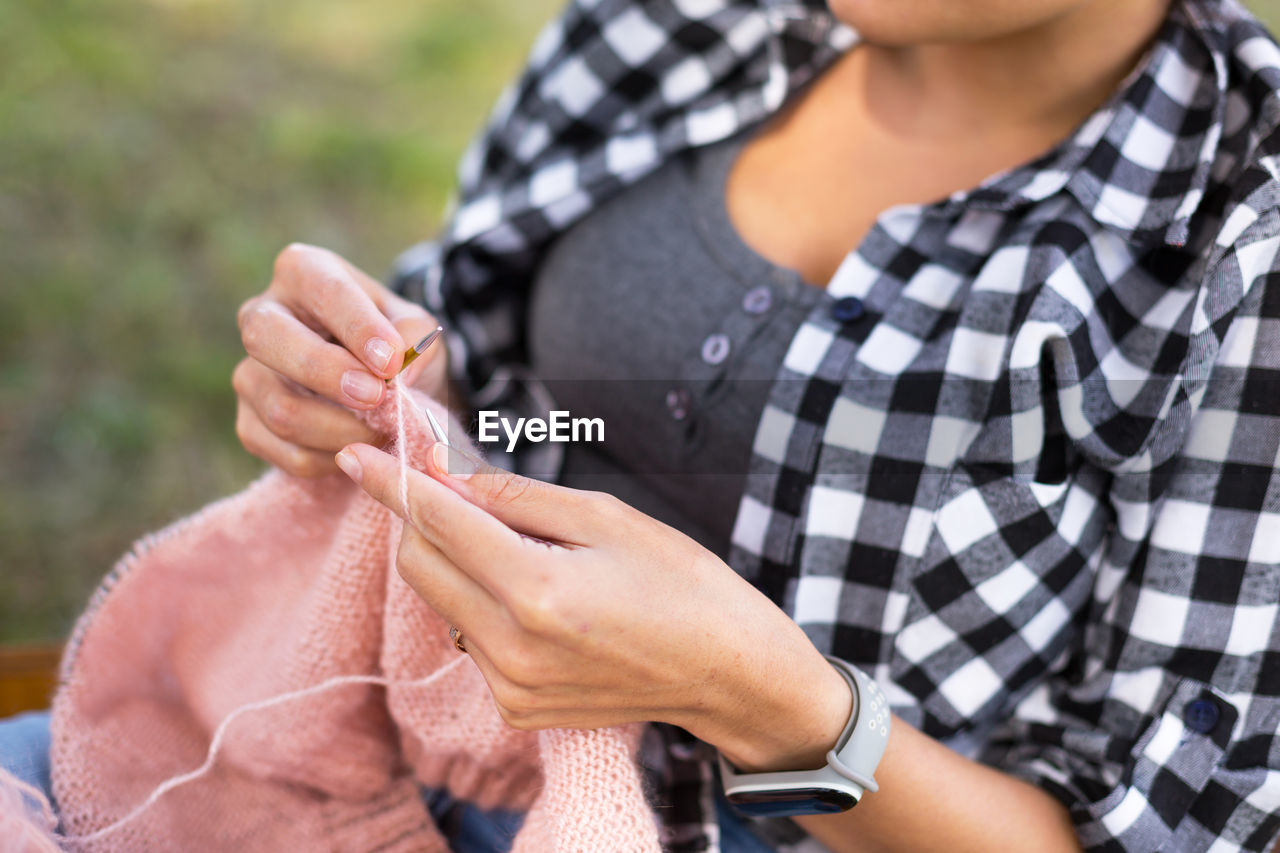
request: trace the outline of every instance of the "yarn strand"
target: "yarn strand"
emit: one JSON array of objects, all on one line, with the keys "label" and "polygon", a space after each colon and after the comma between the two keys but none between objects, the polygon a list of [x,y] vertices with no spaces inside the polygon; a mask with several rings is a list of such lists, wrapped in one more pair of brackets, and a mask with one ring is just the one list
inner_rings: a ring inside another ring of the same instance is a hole
[{"label": "yarn strand", "polygon": [[[193,770],[167,779],[154,788],[144,801],[123,817],[104,827],[84,836],[56,836],[61,840],[76,843],[96,841],[122,828],[138,818],[169,792],[204,776],[212,769],[231,725],[243,715],[323,693],[347,685],[375,685],[387,687],[419,687],[426,686],[443,677],[464,662],[466,657],[460,656],[430,675],[418,680],[396,680],[374,675],[352,675],[336,676],[311,686],[240,706],[228,714],[215,729],[203,763]],[[401,505],[407,513],[409,458],[407,432],[406,397],[411,405],[412,400],[400,377],[396,375],[391,384],[395,399],[396,451],[399,473],[399,494]],[[40,793],[29,785],[24,787],[24,793]],[[46,798],[39,798],[46,811],[51,815]]]},{"label": "yarn strand", "polygon": [[[401,380],[400,374],[394,378],[392,385],[395,393],[395,415],[397,434],[398,483],[400,504],[404,513],[408,516],[408,476],[409,466],[407,436],[406,412],[405,405],[408,392]],[[413,404],[410,397],[409,402]]]},{"label": "yarn strand", "polygon": [[216,728],[208,749],[205,761],[196,769],[170,778],[158,785],[144,801],[128,814],[107,826],[83,836],[59,836],[60,840],[78,843],[95,841],[122,828],[140,816],[168,792],[202,777],[212,769],[230,725],[240,716],[318,694],[346,685],[375,685],[387,687],[424,687],[443,677],[464,662],[467,658],[460,656],[428,676],[414,680],[394,680],[383,676],[365,675],[352,675],[336,676],[314,685],[241,706],[229,713]]},{"label": "yarn strand", "polygon": [[[418,680],[393,680],[383,676],[367,675],[352,675],[336,676],[311,686],[240,706],[228,714],[216,728],[210,742],[204,762],[194,770],[170,778],[159,784],[142,803],[123,817],[105,827],[83,836],[60,836],[61,840],[77,843],[92,842],[121,829],[144,813],[169,792],[204,776],[212,769],[230,726],[243,715],[323,693],[347,685],[375,685],[387,687],[418,687],[427,686],[452,671],[467,659],[460,656],[430,675]],[[399,498],[407,513],[408,504],[408,474],[410,466],[408,448],[406,402],[414,404],[400,377],[396,375],[391,385],[395,398],[396,450],[399,473]]]}]

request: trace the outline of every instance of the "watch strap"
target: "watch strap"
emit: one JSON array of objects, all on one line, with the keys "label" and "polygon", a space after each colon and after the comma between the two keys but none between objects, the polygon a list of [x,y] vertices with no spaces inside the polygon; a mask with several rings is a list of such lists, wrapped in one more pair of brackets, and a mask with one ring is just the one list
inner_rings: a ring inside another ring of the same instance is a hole
[{"label": "watch strap", "polygon": [[869,676],[842,660],[827,655],[827,660],[844,678],[850,687],[853,699],[850,717],[832,749],[827,754],[827,766],[809,770],[750,773],[740,773],[721,755],[719,759],[723,788],[730,797],[757,791],[774,791],[801,790],[820,786],[842,791],[858,802],[865,791],[875,792],[879,789],[873,775],[887,745],[890,722],[888,703],[881,690]]},{"label": "watch strap", "polygon": [[879,790],[874,775],[887,745],[891,716],[887,700],[877,684],[861,670],[838,658],[827,656],[827,660],[849,683],[855,698],[853,710],[844,730],[833,747],[827,754],[828,767],[838,774],[871,792]]}]

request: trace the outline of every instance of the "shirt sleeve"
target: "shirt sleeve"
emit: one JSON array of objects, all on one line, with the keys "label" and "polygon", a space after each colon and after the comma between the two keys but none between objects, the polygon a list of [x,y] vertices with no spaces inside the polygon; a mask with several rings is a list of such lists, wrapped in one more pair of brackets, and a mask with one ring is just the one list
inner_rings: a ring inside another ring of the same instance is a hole
[{"label": "shirt sleeve", "polygon": [[[447,330],[443,338],[448,348],[450,376],[454,388],[464,395],[464,401],[449,401],[451,409],[475,414],[479,410],[490,410],[513,423],[522,418],[547,418],[556,405],[545,387],[510,350],[508,326],[524,322],[523,293],[515,291],[495,300],[486,311],[473,310],[445,297],[442,281],[446,271],[440,242],[430,241],[412,246],[396,259],[388,286],[402,296],[425,306]],[[508,452],[505,440],[480,444],[489,463],[537,479],[552,480],[558,475],[563,459],[563,445],[551,442],[535,443],[521,441]],[[473,439],[477,438],[473,423],[469,424]]]},{"label": "shirt sleeve", "polygon": [[1280,283],[1275,259],[1280,238],[1265,235],[1226,253],[1196,310],[1209,347],[1201,369],[1190,368],[1164,417],[1186,440],[1167,463],[1132,466],[1113,472],[1109,492],[1112,528],[1101,551],[1093,593],[1072,655],[1055,675],[1026,694],[978,757],[1046,789],[1067,804],[1086,850],[1270,851],[1280,831]]}]

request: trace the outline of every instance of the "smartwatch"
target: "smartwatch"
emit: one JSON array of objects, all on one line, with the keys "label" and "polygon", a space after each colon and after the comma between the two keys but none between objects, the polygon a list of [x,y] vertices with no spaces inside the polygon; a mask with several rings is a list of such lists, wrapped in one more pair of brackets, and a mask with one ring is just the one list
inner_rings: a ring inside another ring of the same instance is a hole
[{"label": "smartwatch", "polygon": [[827,754],[825,767],[811,770],[753,773],[738,773],[722,755],[719,760],[722,783],[728,802],[745,815],[753,817],[780,817],[844,812],[857,804],[865,791],[875,792],[878,788],[873,775],[886,748],[890,724],[890,711],[883,693],[871,678],[845,661],[827,655],[827,660],[847,680],[853,696],[853,706],[849,719],[834,746]]}]

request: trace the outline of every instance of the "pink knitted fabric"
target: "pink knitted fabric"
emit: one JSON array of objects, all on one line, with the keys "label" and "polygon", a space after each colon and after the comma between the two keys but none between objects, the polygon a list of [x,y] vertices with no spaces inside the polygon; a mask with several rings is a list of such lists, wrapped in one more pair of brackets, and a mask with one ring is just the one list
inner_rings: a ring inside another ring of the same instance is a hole
[{"label": "pink knitted fabric", "polygon": [[[660,844],[635,761],[639,727],[585,731],[516,732],[502,721],[477,667],[453,648],[446,624],[413,593],[394,568],[401,522],[342,476],[303,481],[273,471],[246,489],[140,542],[107,577],[74,631],[54,704],[52,757],[55,793],[69,849],[101,851],[198,850],[274,851],[443,851],[447,848],[419,797],[418,784],[441,786],[484,807],[530,809],[513,848],[520,853],[628,851],[657,853]],[[92,835],[134,811],[164,781],[202,766],[218,724],[242,706],[349,674],[385,676],[392,684],[343,684],[266,708],[244,711],[231,721],[209,773],[168,791],[134,819],[103,835]],[[421,468],[431,442],[421,409],[406,404],[407,456]],[[368,418],[394,435],[394,394]]]}]

